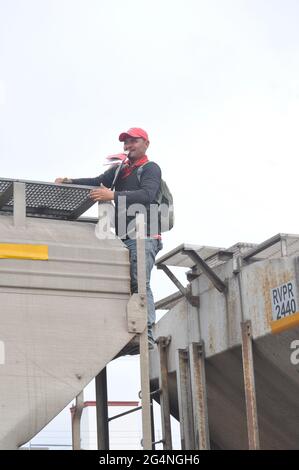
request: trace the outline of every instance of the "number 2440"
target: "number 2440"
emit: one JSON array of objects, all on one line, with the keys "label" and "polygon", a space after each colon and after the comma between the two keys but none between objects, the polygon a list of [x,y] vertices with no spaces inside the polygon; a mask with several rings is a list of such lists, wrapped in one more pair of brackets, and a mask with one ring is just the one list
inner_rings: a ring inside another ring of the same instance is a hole
[{"label": "number 2440", "polygon": [[276,305],[275,307],[277,318],[277,319],[281,319],[281,318],[292,314],[296,312],[296,303],[294,299],[290,300],[289,299],[286,303],[282,303],[282,305]]}]

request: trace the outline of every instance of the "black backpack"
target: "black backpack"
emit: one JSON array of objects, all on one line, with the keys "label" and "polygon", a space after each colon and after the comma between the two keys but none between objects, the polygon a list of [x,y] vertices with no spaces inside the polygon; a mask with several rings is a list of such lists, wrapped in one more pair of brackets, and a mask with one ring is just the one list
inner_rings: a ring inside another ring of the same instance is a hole
[{"label": "black backpack", "polygon": [[[162,178],[161,180],[160,187],[157,195],[155,201],[159,205],[158,209],[161,226],[161,232],[169,231],[173,228],[174,222],[174,214],[173,197],[171,192],[166,182]],[[137,168],[137,177],[140,184],[142,171],[144,167],[148,162],[141,166]]]}]

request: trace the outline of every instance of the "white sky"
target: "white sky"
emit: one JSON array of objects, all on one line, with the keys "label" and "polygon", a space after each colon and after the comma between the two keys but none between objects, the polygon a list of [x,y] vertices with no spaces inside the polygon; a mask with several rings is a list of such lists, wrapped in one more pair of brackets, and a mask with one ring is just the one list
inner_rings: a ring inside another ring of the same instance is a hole
[{"label": "white sky", "polygon": [[297,0],[162,0],[0,0],[0,147],[2,176],[50,181],[59,175],[78,176],[94,176],[102,172],[105,155],[121,151],[118,133],[132,126],[144,127],[150,134],[149,157],[159,163],[175,197],[176,228],[163,239],[167,250],[183,241],[225,247],[239,241],[259,242],[278,232],[299,233],[299,223],[295,215],[297,194],[299,91],[299,4]]},{"label": "white sky", "polygon": [[296,215],[298,177],[299,67],[299,2],[295,0],[45,0],[0,0],[0,141],[1,173],[3,177],[50,181],[59,176],[80,177],[101,174],[105,156],[122,150],[117,134],[133,126],[143,127],[148,131],[151,143],[148,156],[159,164],[175,198],[176,226],[164,239],[165,252],[183,242],[223,247],[227,247],[239,241],[260,242],[279,232],[299,233],[299,221]]}]

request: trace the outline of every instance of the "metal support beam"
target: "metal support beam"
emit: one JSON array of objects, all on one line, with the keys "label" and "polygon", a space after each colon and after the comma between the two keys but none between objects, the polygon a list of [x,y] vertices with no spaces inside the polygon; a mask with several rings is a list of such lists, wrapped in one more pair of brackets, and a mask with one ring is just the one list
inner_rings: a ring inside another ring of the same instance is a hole
[{"label": "metal support beam", "polygon": [[[141,381],[142,403],[142,428],[143,434],[142,445],[144,450],[152,450],[152,444],[151,416],[150,405],[150,394],[149,371],[149,360],[148,341],[147,322],[146,320],[146,326],[144,330],[140,335],[140,373]],[[146,271],[145,248],[144,214],[138,214],[136,218],[137,237],[136,241],[137,249],[137,267],[138,289],[138,294],[144,298],[145,305],[147,301],[146,296]],[[144,309],[147,321],[147,307],[146,309]]]},{"label": "metal support beam", "polygon": [[106,367],[95,377],[96,401],[96,408],[97,430],[97,438],[98,450],[109,450],[109,437],[108,414],[108,410],[107,387],[107,378]]},{"label": "metal support beam", "polygon": [[151,436],[152,442],[152,450],[155,450],[156,446],[155,445],[155,429],[154,412],[154,405],[152,395],[150,395],[150,401],[151,409],[150,407],[151,415],[151,422],[152,438]]},{"label": "metal support beam", "polygon": [[172,272],[166,265],[160,264],[158,266],[157,264],[157,269],[162,269],[164,272],[171,280],[176,286],[179,290],[182,295],[183,296],[192,304],[190,305],[199,306],[199,297],[197,296],[193,296],[189,289],[184,287]]},{"label": "metal support beam", "polygon": [[[197,265],[196,265],[189,271],[186,274],[188,281],[190,282],[199,277],[202,273],[202,269]],[[233,258],[234,253],[230,251],[224,250],[219,250],[217,253],[217,259],[221,261],[227,261]],[[205,259],[205,262],[208,266],[208,262],[211,257]]]},{"label": "metal support beam", "polygon": [[288,256],[287,241],[287,237],[282,235],[281,238],[280,244],[281,246],[281,256],[284,257]]},{"label": "metal support beam", "polygon": [[179,415],[180,419],[181,441],[182,450],[190,450],[195,449],[194,429],[193,422],[193,413],[191,404],[192,402],[191,385],[188,352],[187,350],[179,349],[177,352],[177,383],[178,393]]},{"label": "metal support beam", "polygon": [[252,257],[265,250],[275,244],[281,242],[282,239],[286,237],[286,235],[284,234],[278,234],[261,243],[247,252],[242,258],[243,258],[243,260],[247,261]]},{"label": "metal support beam", "polygon": [[82,413],[84,406],[84,400],[83,391],[81,392],[76,397],[76,402],[75,406],[73,410],[72,419],[72,449],[75,450],[81,450],[81,419]]},{"label": "metal support beam", "polygon": [[182,295],[186,297],[187,296],[187,292],[186,288],[185,288],[171,271],[166,265],[160,264],[162,265],[157,265],[157,269],[162,269],[163,271],[171,280],[176,286],[182,294]]},{"label": "metal support beam", "polygon": [[192,394],[192,400],[194,420],[195,449],[202,450],[210,450],[210,443],[208,419],[207,396],[205,369],[205,363],[204,344],[202,340],[200,343],[192,343],[189,347],[190,371]]},{"label": "metal support beam", "polygon": [[161,390],[160,398],[161,420],[162,431],[163,447],[164,450],[172,450],[171,426],[170,413],[169,391],[168,382],[168,371],[167,362],[168,356],[167,352],[171,339],[170,337],[158,337],[157,340],[159,355],[160,366],[159,371],[159,387]]},{"label": "metal support beam", "polygon": [[226,284],[222,281],[208,265],[198,254],[197,252],[191,249],[184,249],[183,252],[189,256],[194,262],[196,265],[200,267],[200,268],[211,281],[217,290],[223,293],[225,292],[227,288]]},{"label": "metal support beam", "polygon": [[120,413],[109,418],[108,417],[108,422],[110,422],[111,421],[127,415],[130,414],[131,414],[142,409],[142,406],[138,406],[128,411],[121,413]]},{"label": "metal support beam", "polygon": [[256,398],[254,372],[253,357],[252,344],[251,321],[241,322],[242,340],[242,354],[243,366],[244,382],[246,403],[247,423],[249,446],[249,450],[257,450],[260,448],[258,422]]},{"label": "metal support beam", "polygon": [[16,227],[20,227],[25,226],[26,220],[26,200],[25,183],[18,182],[14,182],[13,185],[13,195],[14,201],[13,210],[14,226]]}]

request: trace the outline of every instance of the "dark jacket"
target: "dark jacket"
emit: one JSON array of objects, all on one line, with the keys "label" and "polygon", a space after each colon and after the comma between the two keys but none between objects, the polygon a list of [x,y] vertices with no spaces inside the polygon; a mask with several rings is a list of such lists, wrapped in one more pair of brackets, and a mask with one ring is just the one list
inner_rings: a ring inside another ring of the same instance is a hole
[{"label": "dark jacket", "polygon": [[[149,162],[141,168],[140,183],[137,174],[138,167],[134,169],[131,174],[124,178],[122,171],[118,177],[115,186],[114,200],[116,209],[115,220],[116,234],[123,239],[128,237],[128,231],[130,231],[130,237],[134,238],[131,231],[132,227],[135,227],[135,222],[136,212],[140,212],[142,208],[145,215],[146,221],[145,233],[150,237],[160,234],[159,223],[156,223],[157,211],[157,204],[154,203],[159,190],[161,181],[161,169],[155,162]],[[88,178],[72,179],[73,184],[95,186],[99,187],[102,183],[106,187],[110,188],[114,178],[116,167],[112,167],[100,176],[93,178]],[[139,206],[132,206],[137,203]]]}]

